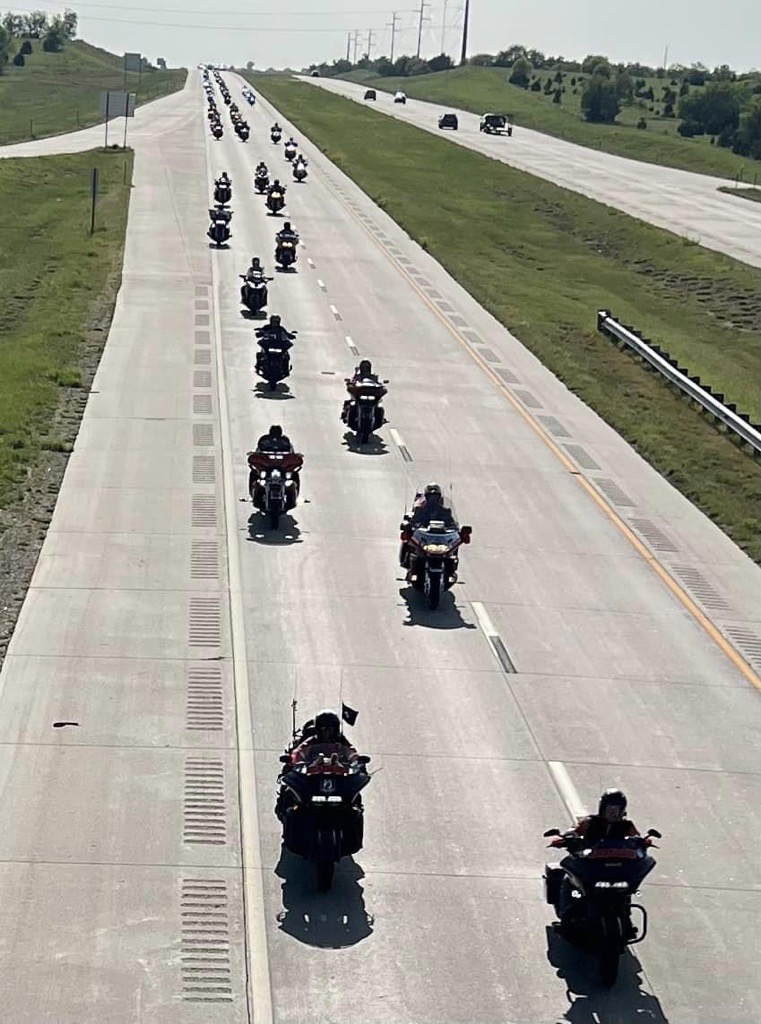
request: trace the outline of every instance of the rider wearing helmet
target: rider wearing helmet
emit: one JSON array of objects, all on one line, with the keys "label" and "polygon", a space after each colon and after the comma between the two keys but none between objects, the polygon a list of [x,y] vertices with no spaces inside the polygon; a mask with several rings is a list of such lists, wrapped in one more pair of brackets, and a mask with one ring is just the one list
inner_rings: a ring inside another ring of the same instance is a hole
[{"label": "rider wearing helmet", "polygon": [[416,528],[422,526],[429,526],[432,521],[443,521],[446,526],[451,529],[457,528],[451,509],[443,503],[442,491],[439,483],[431,482],[426,486],[422,497],[418,496],[413,508],[412,521],[412,526]]},{"label": "rider wearing helmet", "polygon": [[299,234],[293,229],[290,221],[286,220],[283,225],[282,229],[276,233],[276,239],[278,243],[286,241],[291,241],[295,243],[299,242]]},{"label": "rider wearing helmet", "polygon": [[279,315],[274,314],[269,317],[269,322],[261,327],[256,329],[256,333],[258,344],[264,351],[268,351],[272,347],[277,347],[287,351],[292,347],[292,343],[295,336],[293,333],[289,332],[282,326],[281,319]]},{"label": "rider wearing helmet", "polygon": [[337,713],[330,709],[324,709],[318,713],[314,720],[306,723],[302,731],[300,741],[293,749],[291,753],[291,761],[295,763],[309,760],[317,754],[338,752],[341,756],[349,760],[356,758],[357,752],[342,732],[340,719]]},{"label": "rider wearing helmet", "polygon": [[272,425],[267,433],[261,436],[257,443],[256,449],[258,452],[271,453],[291,453],[294,451],[293,446],[289,437],[283,433],[283,428],[279,425]]},{"label": "rider wearing helmet", "polygon": [[255,177],[268,177],[268,169],[266,164],[264,161],[260,161],[255,170]]},{"label": "rider wearing helmet", "polygon": [[[379,383],[377,374],[373,374],[371,361],[367,359],[363,359],[355,369],[354,374],[347,382],[347,384],[358,384],[363,381],[371,381],[376,384]],[[342,422],[347,422],[349,411],[351,405],[352,399],[347,399],[344,402],[340,418]]]},{"label": "rider wearing helmet", "polygon": [[286,190],[285,186],[280,183],[279,179],[276,178],[268,187],[268,195],[276,191],[281,193],[284,195]]}]

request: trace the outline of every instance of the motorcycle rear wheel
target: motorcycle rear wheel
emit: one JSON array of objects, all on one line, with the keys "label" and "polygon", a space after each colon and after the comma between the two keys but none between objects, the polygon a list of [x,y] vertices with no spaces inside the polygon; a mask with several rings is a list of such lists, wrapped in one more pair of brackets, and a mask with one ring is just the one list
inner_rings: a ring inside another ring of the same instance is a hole
[{"label": "motorcycle rear wheel", "polygon": [[326,892],[330,890],[333,880],[335,868],[335,863],[331,860],[321,860],[316,863],[317,885],[318,890],[322,892]]}]

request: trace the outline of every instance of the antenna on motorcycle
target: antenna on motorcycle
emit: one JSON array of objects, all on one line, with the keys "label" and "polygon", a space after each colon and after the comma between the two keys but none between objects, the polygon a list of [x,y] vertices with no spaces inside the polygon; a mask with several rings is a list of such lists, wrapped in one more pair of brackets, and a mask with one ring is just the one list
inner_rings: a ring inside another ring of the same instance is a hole
[{"label": "antenna on motorcycle", "polygon": [[294,698],[291,703],[292,713],[292,734],[295,738],[296,732],[296,720],[297,700],[298,699]]}]

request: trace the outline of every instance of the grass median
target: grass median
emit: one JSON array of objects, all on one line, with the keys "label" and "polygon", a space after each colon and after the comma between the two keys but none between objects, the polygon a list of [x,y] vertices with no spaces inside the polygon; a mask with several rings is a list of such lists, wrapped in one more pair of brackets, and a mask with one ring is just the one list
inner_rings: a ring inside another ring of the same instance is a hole
[{"label": "grass median", "polygon": [[[102,122],[100,99],[102,91],[124,89],[123,58],[80,41],[69,42],[59,53],[45,53],[39,40],[32,40],[33,53],[27,57],[25,67],[6,66],[0,79],[0,145],[72,131]],[[184,86],[187,71],[181,70],[146,70],[141,74],[130,72],[126,75],[127,91],[135,92],[138,105],[178,90]]]},{"label": "grass median", "polygon": [[595,331],[595,310],[605,308],[663,344],[676,358],[757,419],[761,414],[758,383],[761,378],[761,272],[590,200],[309,85],[259,75],[255,86],[352,178],[574,392],[635,446],[646,459],[711,517],[756,560],[761,562],[761,471],[752,458],[721,433],[663,381]]},{"label": "grass median", "polygon": [[[517,125],[536,130],[581,145],[629,158],[690,171],[753,183],[761,180],[761,161],[738,156],[727,149],[712,144],[707,136],[684,138],[676,133],[677,119],[660,117],[635,105],[623,107],[616,125],[587,123],[580,114],[580,95],[567,91],[561,105],[553,104],[550,97],[511,85],[506,81],[509,71],[503,68],[464,67],[431,74],[401,78],[387,78],[354,72],[342,77],[390,92],[401,90],[411,97],[480,114],[489,111],[513,113]],[[646,130],[636,129],[636,121],[643,115],[648,125]],[[648,80],[658,91],[667,80]],[[548,72],[535,72],[545,78]],[[569,83],[573,75],[565,73]]]}]

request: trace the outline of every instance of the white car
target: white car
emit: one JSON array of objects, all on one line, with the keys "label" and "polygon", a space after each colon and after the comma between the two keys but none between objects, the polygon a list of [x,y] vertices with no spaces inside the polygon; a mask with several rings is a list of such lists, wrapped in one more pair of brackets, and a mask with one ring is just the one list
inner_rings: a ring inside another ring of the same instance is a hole
[{"label": "white car", "polygon": [[399,103],[406,104],[406,100],[407,98],[405,93],[401,91],[397,91],[394,96],[393,103]]}]

